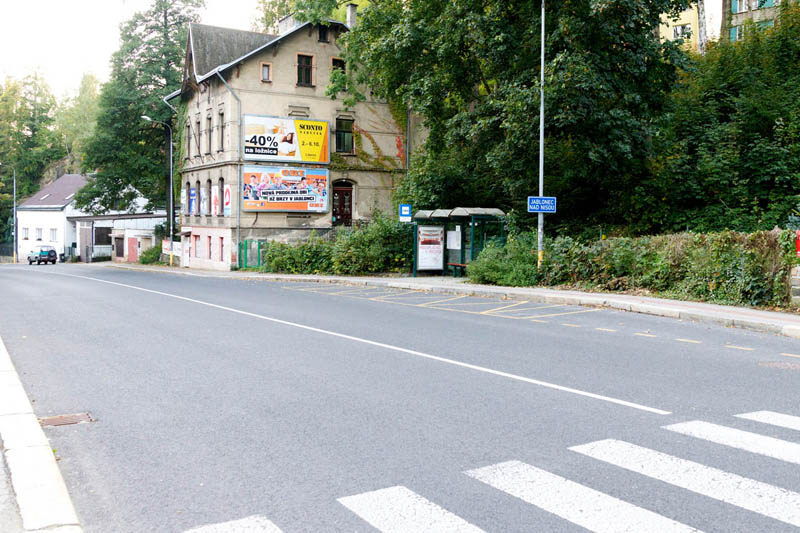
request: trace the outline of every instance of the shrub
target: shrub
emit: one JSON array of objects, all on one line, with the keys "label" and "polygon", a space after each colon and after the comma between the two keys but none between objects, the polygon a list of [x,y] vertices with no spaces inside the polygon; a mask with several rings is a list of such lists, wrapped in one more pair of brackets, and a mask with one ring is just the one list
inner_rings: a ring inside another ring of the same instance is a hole
[{"label": "shrub", "polygon": [[162,250],[159,242],[159,244],[148,249],[141,253],[139,257],[139,264],[149,264],[160,263],[160,259]]},{"label": "shrub", "polygon": [[678,297],[730,304],[771,306],[790,304],[789,279],[791,268],[796,262],[793,245],[793,232],[775,230],[746,234],[729,231],[710,234],[679,234],[632,238],[619,238],[583,243],[569,237],[559,237],[545,242],[545,257],[541,268],[537,267],[536,233],[521,234],[510,238],[505,247],[487,247],[468,268],[468,275],[473,282],[519,286],[542,285],[549,286],[566,284],[612,290],[644,289]]}]

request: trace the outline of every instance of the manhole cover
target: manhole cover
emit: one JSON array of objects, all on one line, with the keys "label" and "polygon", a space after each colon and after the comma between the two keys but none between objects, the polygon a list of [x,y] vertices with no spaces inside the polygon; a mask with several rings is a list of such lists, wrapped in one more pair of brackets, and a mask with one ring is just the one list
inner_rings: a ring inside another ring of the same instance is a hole
[{"label": "manhole cover", "polygon": [[76,414],[72,414],[62,415],[40,418],[39,422],[42,427],[51,426],[60,426],[92,422],[95,420],[87,413],[78,413]]},{"label": "manhole cover", "polygon": [[771,368],[783,369],[790,370],[800,370],[800,363],[787,362],[781,361],[777,361],[773,362],[760,362],[759,366]]}]

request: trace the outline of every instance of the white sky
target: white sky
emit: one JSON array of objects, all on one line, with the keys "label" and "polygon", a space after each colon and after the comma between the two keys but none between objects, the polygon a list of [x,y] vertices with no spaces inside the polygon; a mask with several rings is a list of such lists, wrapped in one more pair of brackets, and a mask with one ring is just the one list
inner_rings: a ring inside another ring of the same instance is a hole
[{"label": "white sky", "polygon": [[[0,80],[10,76],[19,79],[37,70],[47,81],[54,95],[59,98],[76,93],[84,73],[92,73],[103,82],[107,81],[110,71],[109,64],[112,53],[119,48],[119,25],[136,12],[146,10],[152,0],[0,0]],[[250,30],[256,11],[256,0],[206,0],[206,7],[201,13],[201,21],[206,24],[245,30]]]}]

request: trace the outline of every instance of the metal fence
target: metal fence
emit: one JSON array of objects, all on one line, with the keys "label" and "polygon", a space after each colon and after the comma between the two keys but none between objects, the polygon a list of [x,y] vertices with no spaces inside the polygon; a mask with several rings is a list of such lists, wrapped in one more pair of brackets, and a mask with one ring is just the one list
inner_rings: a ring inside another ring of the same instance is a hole
[{"label": "metal fence", "polygon": [[0,263],[9,263],[13,261],[13,243],[0,243]]}]

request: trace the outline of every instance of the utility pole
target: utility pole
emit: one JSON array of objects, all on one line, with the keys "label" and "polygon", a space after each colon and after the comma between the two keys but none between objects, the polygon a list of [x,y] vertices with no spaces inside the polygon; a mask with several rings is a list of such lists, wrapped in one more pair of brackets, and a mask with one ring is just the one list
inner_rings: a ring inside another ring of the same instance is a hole
[{"label": "utility pole", "polygon": [[[539,197],[544,196],[543,182],[544,166],[544,83],[545,61],[545,1],[542,0],[541,11],[541,50],[540,73],[540,94],[539,147]],[[543,246],[543,237],[544,217],[542,212],[538,212],[538,256],[537,267],[541,267],[544,255]]]},{"label": "utility pole", "polygon": [[12,225],[13,229],[13,263],[17,265],[17,250],[18,246],[17,227],[17,215],[16,186],[16,171],[14,167],[13,172],[13,221]]}]

